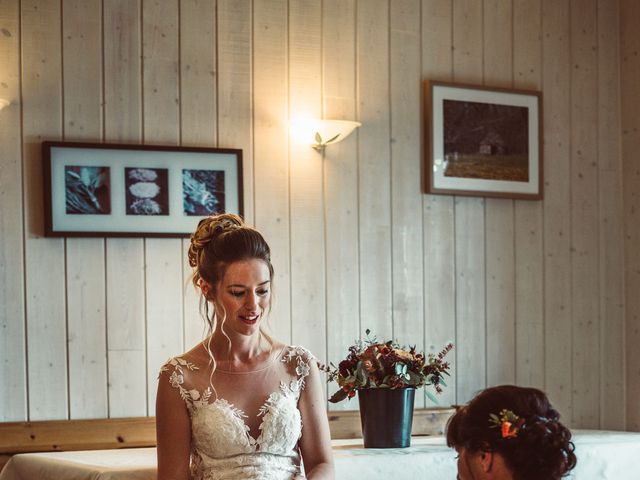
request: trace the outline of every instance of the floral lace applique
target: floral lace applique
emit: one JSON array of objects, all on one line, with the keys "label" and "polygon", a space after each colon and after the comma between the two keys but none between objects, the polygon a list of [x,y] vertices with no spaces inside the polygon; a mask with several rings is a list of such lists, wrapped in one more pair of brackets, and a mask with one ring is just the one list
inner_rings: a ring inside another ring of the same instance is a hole
[{"label": "floral lace applique", "polygon": [[295,389],[292,384],[291,390],[304,390],[305,379],[310,373],[310,363],[315,360],[315,357],[305,348],[298,346],[291,346],[293,347],[288,347],[286,353],[283,355],[282,362],[288,363],[294,361],[295,361],[295,372],[297,377],[292,383],[296,382],[299,384]]},{"label": "floral lace applique", "polygon": [[[256,414],[262,418],[258,427],[259,435],[254,439],[246,422],[248,416],[240,409],[223,398],[212,399],[212,390],[209,386],[203,391],[185,388],[185,373],[199,369],[194,365],[179,357],[170,359],[161,369],[161,373],[170,371],[169,381],[185,402],[190,414],[192,435],[191,467],[193,479],[206,480],[221,478],[237,478],[241,473],[244,478],[278,479],[291,478],[301,471],[298,442],[302,434],[302,420],[298,402],[305,385],[305,378],[309,375],[311,363],[316,358],[303,347],[286,347],[280,360],[285,364],[284,375],[289,378],[280,381],[279,388],[272,392]],[[268,453],[272,455],[256,455],[256,453]]]},{"label": "floral lace applique", "polygon": [[185,360],[179,357],[173,357],[161,367],[159,378],[162,373],[170,371],[173,366],[173,371],[169,377],[169,381],[172,387],[178,389],[181,397],[186,403],[189,410],[196,407],[208,404],[212,393],[211,388],[208,387],[202,394],[196,389],[187,390],[183,387],[184,381],[184,369],[191,371],[199,370],[199,368],[192,363]]}]

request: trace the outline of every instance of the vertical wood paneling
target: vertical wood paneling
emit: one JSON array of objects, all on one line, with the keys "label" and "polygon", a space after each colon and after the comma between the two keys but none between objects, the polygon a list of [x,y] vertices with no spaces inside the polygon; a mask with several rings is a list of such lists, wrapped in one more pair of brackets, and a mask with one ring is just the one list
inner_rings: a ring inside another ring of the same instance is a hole
[{"label": "vertical wood paneling", "polygon": [[[69,238],[67,242],[67,284],[69,383],[70,418],[99,418],[108,416],[107,395],[107,367],[105,313],[105,284],[104,239],[77,239]],[[64,3],[62,12],[64,116],[63,121],[65,139],[96,141],[102,136],[102,56],[101,5],[98,0],[88,1],[70,1]]]},{"label": "vertical wood paneling", "polygon": [[[181,145],[198,146],[214,147],[217,142],[217,95],[216,8],[216,0],[190,0],[180,2],[180,114],[181,118],[180,131]],[[203,339],[203,330],[204,322],[199,313],[199,295],[189,281],[192,270],[187,261],[187,253],[190,244],[189,240],[182,240],[182,256],[183,276],[182,295],[184,322],[183,326],[184,338],[183,350],[187,350]]]},{"label": "vertical wood paneling", "polygon": [[[514,202],[506,199],[486,199],[486,271],[487,359],[487,385],[495,385],[515,382],[515,307],[516,303],[515,286]],[[513,6],[511,1],[497,0],[485,0],[483,12],[484,16],[484,42],[483,46],[484,64],[484,85],[510,88],[513,83]]]},{"label": "vertical wood paneling", "polygon": [[270,245],[275,272],[274,287],[275,298],[270,323],[276,337],[285,342],[291,342],[291,294],[289,180],[288,143],[288,109],[287,54],[287,21],[288,15],[287,2],[280,0],[275,1],[257,0],[253,4],[254,90],[254,175],[255,223]]},{"label": "vertical wood paneling", "polygon": [[[424,351],[424,330],[422,212],[420,164],[421,156],[420,144],[421,132],[420,127],[421,57],[420,4],[418,0],[391,1],[390,8],[390,73],[391,142],[392,279],[393,335],[401,344],[418,346],[419,351]],[[425,398],[424,394],[415,397],[416,407],[424,407]]]},{"label": "vertical wood paneling", "polygon": [[145,416],[147,412],[147,382],[153,383],[156,376],[150,376],[147,380],[146,360],[144,270],[143,262],[144,252],[142,241],[137,239],[108,240],[107,265],[107,301],[108,321],[107,336],[108,340],[109,390],[109,417]]},{"label": "vertical wood paneling", "polygon": [[179,49],[180,63],[180,111],[181,127],[180,136],[182,145],[213,147],[216,142],[217,123],[216,119],[217,101],[216,81],[217,77],[216,66],[216,0],[184,0],[179,3],[180,33]]},{"label": "vertical wood paneling", "polygon": [[[143,21],[143,88],[144,122],[143,127],[145,143],[177,144],[179,139],[179,17],[178,2],[174,0],[159,0],[143,3],[142,17]],[[183,346],[183,320],[182,315],[183,267],[182,242],[178,239],[145,239],[145,286],[146,308],[147,364],[147,378],[152,379],[156,377],[160,367],[169,357],[181,353]],[[156,383],[148,380],[148,411],[151,416],[155,410]]]},{"label": "vertical wood paneling", "polygon": [[621,347],[624,343],[624,273],[621,267],[624,263],[622,181],[620,138],[619,71],[619,37],[610,33],[618,30],[619,9],[618,0],[605,1],[600,0],[597,5],[598,9],[598,160],[599,198],[600,284],[600,311],[601,365],[606,365],[600,386],[600,429],[623,430],[626,424],[624,374],[624,356]]},{"label": "vertical wood paneling", "polygon": [[[350,137],[326,150],[324,156],[324,187],[325,203],[324,207],[326,252],[327,356],[324,360],[336,362],[345,356],[348,348],[359,335],[360,330],[358,258],[358,203],[357,142],[360,133],[356,130]],[[356,120],[355,73],[355,0],[325,0],[323,4],[322,22],[323,26],[323,106],[325,118]],[[330,409],[353,409],[359,407],[356,401],[329,404]],[[328,387],[331,394],[337,387],[333,383]]]},{"label": "vertical wood paneling", "polygon": [[571,193],[570,134],[570,12],[568,3],[551,0],[542,0],[542,21],[543,75],[542,79],[544,122],[543,126],[544,144],[544,201],[543,205],[544,225],[544,255],[543,278],[545,305],[544,315],[545,369],[545,388],[557,410],[563,415],[563,419],[570,422],[572,399],[572,372],[570,367],[572,358],[571,331],[571,250],[570,197]]},{"label": "vertical wood paneling", "polygon": [[22,25],[22,96],[23,139],[24,145],[25,239],[27,339],[29,391],[29,420],[63,419],[68,417],[68,388],[66,338],[65,271],[65,251],[63,239],[41,238],[44,227],[40,143],[48,138],[59,139],[61,135],[62,99],[61,58],[61,15],[59,1],[27,1],[21,3]]},{"label": "vertical wood paneling", "polygon": [[178,36],[179,26],[178,0],[153,0],[142,2],[142,47],[143,69],[142,73],[143,83],[143,137],[146,144],[154,144],[177,145],[179,140],[179,73],[179,40]]},{"label": "vertical wood paneling", "polygon": [[[448,342],[454,342],[457,351],[455,296],[454,215],[453,196],[423,195],[424,291],[425,317],[425,348],[431,353],[435,353]],[[452,16],[453,6],[451,0],[422,0],[422,79],[450,81],[453,67],[452,58]],[[453,351],[448,357],[451,367],[452,380],[447,379],[448,386],[438,400],[442,406],[456,403],[457,352]],[[423,157],[425,154],[424,149],[429,148],[425,128],[429,128],[423,120]],[[423,118],[428,118],[426,114],[423,110]]]},{"label": "vertical wood paneling", "polygon": [[[453,379],[440,404],[462,403],[487,384],[513,382],[544,387],[565,419],[576,426],[639,429],[636,332],[640,309],[635,299],[638,281],[637,161],[638,53],[637,6],[629,0],[455,0],[185,0],[78,2],[0,0],[0,97],[13,97],[14,104],[0,113],[0,225],[1,381],[0,410],[5,420],[153,414],[157,369],[164,360],[197,342],[202,332],[195,293],[187,282],[190,271],[185,262],[188,241],[127,239],[43,239],[40,141],[54,139],[241,147],[244,153],[245,218],[263,231],[273,250],[276,303],[270,323],[277,339],[304,344],[327,361],[338,361],[366,327],[380,338],[392,336],[434,351],[450,340],[456,344]],[[420,123],[420,80],[430,79],[543,90],[545,199],[540,202],[424,195],[419,190],[421,148],[428,148]],[[321,155],[288,139],[288,118],[300,114],[362,121],[363,127]],[[331,408],[356,408],[347,402]]]},{"label": "vertical wood paneling", "polygon": [[141,14],[139,1],[121,0],[112,0],[103,4],[104,29],[105,111],[105,139],[111,142],[130,143],[139,143],[142,135],[141,57]]},{"label": "vertical wood paneling", "polygon": [[477,392],[485,387],[486,363],[485,338],[486,334],[484,285],[485,273],[484,257],[481,253],[484,249],[484,213],[482,200],[471,200],[458,197],[455,200],[455,235],[456,249],[455,253],[456,271],[456,305],[457,341],[456,357],[458,365],[465,366],[457,370],[456,375],[458,402],[466,402]]},{"label": "vertical wood paneling", "polygon": [[[106,240],[106,271],[108,374],[109,412],[110,417],[138,416],[146,414],[147,378],[145,356],[146,344],[145,333],[144,254],[142,239],[120,239],[112,238]],[[107,142],[138,143],[142,134],[141,111],[141,73],[140,54],[141,50],[140,3],[126,0],[105,2],[103,6],[104,80],[104,136]]]},{"label": "vertical wood paneling", "polygon": [[241,148],[243,152],[244,218],[250,224],[254,224],[254,210],[252,120],[252,52],[251,48],[252,34],[251,3],[232,0],[217,0],[217,16],[218,100],[218,136],[219,146]]},{"label": "vertical wood paneling", "polygon": [[172,239],[147,239],[145,249],[146,319],[147,356],[148,408],[149,415],[153,415],[155,409],[156,379],[160,368],[168,358],[179,354],[183,351],[182,290],[182,261],[183,257],[180,240]]},{"label": "vertical wood paneling", "polygon": [[573,68],[571,79],[571,161],[572,284],[573,288],[572,300],[573,384],[573,426],[583,428],[597,428],[599,424],[599,395],[600,369],[599,362],[593,362],[593,357],[600,359],[599,342],[599,247],[598,236],[592,234],[598,230],[598,202],[597,133],[598,112],[597,103],[593,101],[597,96],[597,36],[596,2],[592,0],[571,0],[571,51]]},{"label": "vertical wood paneling", "polygon": [[621,106],[623,177],[625,233],[625,308],[626,386],[627,428],[640,432],[640,407],[637,400],[640,396],[640,352],[637,347],[640,342],[640,264],[640,219],[638,215],[640,211],[640,166],[637,159],[637,153],[640,146],[640,120],[637,114],[640,108],[640,91],[637,80],[640,76],[640,37],[637,33],[637,20],[640,16],[640,3],[630,0],[622,0],[620,4],[620,25],[621,97],[625,99]]},{"label": "vertical wood paneling", "polygon": [[23,421],[27,419],[27,382],[25,329],[24,254],[22,167],[20,142],[21,130],[19,101],[20,97],[20,10],[18,0],[0,0],[0,75],[0,97],[12,103],[0,112],[0,238],[0,316],[0,383],[3,387],[0,392],[0,421]]},{"label": "vertical wood paneling", "polygon": [[[515,204],[516,276],[516,380],[519,385],[540,386],[544,383],[544,311],[542,279],[543,275],[543,214],[541,202],[517,200]],[[541,84],[541,5],[539,0],[514,0],[514,87],[539,91]]]},{"label": "vertical wood paneling", "polygon": [[[307,145],[290,139],[290,189],[291,243],[291,276],[292,294],[291,298],[292,342],[297,345],[304,345],[321,358],[326,356],[325,250],[323,216],[323,156]],[[317,118],[321,116],[321,24],[318,20],[322,14],[320,4],[314,0],[292,0],[289,4],[289,102],[290,117],[306,115]]]},{"label": "vertical wood paneling", "polygon": [[[456,305],[457,344],[456,355],[457,363],[466,367],[457,371],[457,402],[465,402],[486,385],[486,355],[485,346],[486,322],[485,299],[485,238],[484,199],[456,197],[454,206],[455,218],[455,239]],[[454,48],[453,65],[454,79],[459,82],[480,83],[482,79],[482,2],[475,0],[453,1],[453,42]]]},{"label": "vertical wood paneling", "polygon": [[359,229],[360,311],[363,321],[362,330],[370,329],[379,339],[391,338],[393,333],[391,299],[391,260],[390,161],[389,48],[389,5],[387,0],[371,0],[357,3],[357,74],[358,116],[363,125],[359,130],[358,174],[359,182]]}]

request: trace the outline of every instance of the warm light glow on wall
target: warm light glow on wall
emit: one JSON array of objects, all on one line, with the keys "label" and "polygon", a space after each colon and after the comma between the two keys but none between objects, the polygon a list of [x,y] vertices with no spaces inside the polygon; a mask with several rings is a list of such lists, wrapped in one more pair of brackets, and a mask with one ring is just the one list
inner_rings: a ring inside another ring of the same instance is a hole
[{"label": "warm light glow on wall", "polygon": [[0,110],[2,110],[2,109],[10,104],[10,102],[4,99],[0,98]]},{"label": "warm light glow on wall", "polygon": [[290,121],[290,130],[293,141],[310,145],[318,151],[323,151],[326,146],[332,144],[342,141],[358,127],[362,124],[358,122],[345,120],[325,120],[306,118],[299,118]]}]

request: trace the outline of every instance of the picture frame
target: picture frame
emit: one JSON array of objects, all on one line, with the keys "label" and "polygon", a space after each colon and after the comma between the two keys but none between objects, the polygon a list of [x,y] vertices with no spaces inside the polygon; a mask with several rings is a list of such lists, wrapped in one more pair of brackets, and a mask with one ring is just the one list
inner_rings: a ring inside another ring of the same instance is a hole
[{"label": "picture frame", "polygon": [[532,200],[543,199],[542,114],[542,93],[537,91],[496,88],[473,85],[431,81],[427,80],[424,84],[425,118],[427,145],[424,157],[424,185],[426,193],[437,194],[492,197]]},{"label": "picture frame", "polygon": [[224,212],[243,215],[242,150],[237,149],[46,141],[42,143],[45,223],[45,237],[187,237],[193,232],[201,219],[209,215]]}]

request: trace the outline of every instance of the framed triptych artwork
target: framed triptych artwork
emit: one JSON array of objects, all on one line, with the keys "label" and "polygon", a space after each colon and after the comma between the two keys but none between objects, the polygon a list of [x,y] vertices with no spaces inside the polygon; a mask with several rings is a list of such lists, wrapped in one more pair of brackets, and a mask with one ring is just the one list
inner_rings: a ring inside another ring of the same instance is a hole
[{"label": "framed triptych artwork", "polygon": [[424,91],[428,146],[425,150],[425,185],[427,193],[495,197],[535,200],[541,199],[543,182],[541,93],[534,91],[494,88],[439,82],[426,81]]},{"label": "framed triptych artwork", "polygon": [[56,142],[43,142],[42,147],[45,211],[45,236],[127,236],[178,237],[187,236],[194,231],[200,219],[213,214],[225,212],[242,215],[242,150],[232,149]]}]

